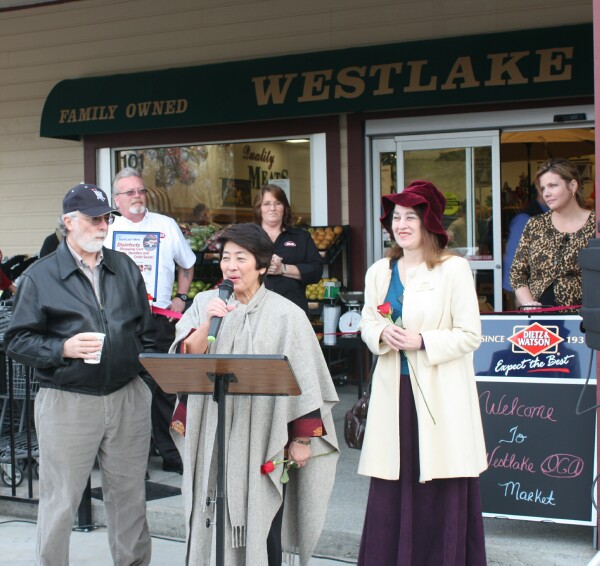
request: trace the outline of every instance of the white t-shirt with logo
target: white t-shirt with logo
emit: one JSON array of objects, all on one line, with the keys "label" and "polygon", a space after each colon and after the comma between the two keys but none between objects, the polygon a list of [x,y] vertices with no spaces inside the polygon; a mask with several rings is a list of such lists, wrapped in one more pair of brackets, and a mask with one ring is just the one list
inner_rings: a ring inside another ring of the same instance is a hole
[{"label": "white t-shirt with logo", "polygon": [[113,224],[108,226],[108,232],[105,242],[106,247],[113,249],[113,232],[129,231],[134,232],[160,232],[158,281],[157,288],[157,298],[153,304],[162,308],[167,308],[171,303],[172,289],[175,279],[176,265],[186,269],[193,267],[196,261],[196,257],[177,224],[172,218],[158,213],[147,212],[142,221],[135,223],[122,216],[116,216]]}]

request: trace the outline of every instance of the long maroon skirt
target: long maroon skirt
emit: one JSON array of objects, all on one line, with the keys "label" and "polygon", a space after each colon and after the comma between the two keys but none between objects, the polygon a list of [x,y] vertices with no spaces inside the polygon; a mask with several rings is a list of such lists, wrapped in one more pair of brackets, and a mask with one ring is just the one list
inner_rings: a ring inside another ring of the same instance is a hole
[{"label": "long maroon skirt", "polygon": [[466,566],[482,566],[486,564],[485,544],[478,478],[456,478],[432,480],[423,484],[419,483],[419,454],[417,417],[411,384],[408,376],[401,376],[400,399],[400,479],[396,480],[371,479],[365,519],[358,561],[360,566]]}]

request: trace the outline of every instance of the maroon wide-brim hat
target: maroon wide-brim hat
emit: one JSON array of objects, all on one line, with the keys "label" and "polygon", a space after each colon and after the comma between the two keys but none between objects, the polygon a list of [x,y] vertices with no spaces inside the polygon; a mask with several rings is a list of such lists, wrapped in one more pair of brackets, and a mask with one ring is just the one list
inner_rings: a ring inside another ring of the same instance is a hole
[{"label": "maroon wide-brim hat", "polygon": [[396,205],[413,208],[420,207],[423,211],[423,222],[426,229],[437,236],[441,248],[445,248],[448,242],[448,236],[442,222],[443,213],[446,206],[446,198],[432,182],[421,180],[414,180],[402,192],[393,194],[383,195],[382,200],[383,215],[379,218],[381,223],[394,240],[394,235],[391,228],[393,212]]}]

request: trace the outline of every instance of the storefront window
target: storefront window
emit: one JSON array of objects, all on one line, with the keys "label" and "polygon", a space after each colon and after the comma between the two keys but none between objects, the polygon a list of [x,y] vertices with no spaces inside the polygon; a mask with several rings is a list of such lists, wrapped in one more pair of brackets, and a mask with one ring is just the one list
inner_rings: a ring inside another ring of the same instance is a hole
[{"label": "storefront window", "polygon": [[180,223],[205,223],[207,218],[217,224],[253,221],[253,201],[260,187],[269,183],[278,184],[288,195],[296,224],[311,225],[310,146],[309,139],[280,141],[260,141],[207,145],[195,145],[124,149],[115,151],[115,171],[131,166],[139,171],[148,190],[148,208],[152,211],[168,215],[174,218]]}]

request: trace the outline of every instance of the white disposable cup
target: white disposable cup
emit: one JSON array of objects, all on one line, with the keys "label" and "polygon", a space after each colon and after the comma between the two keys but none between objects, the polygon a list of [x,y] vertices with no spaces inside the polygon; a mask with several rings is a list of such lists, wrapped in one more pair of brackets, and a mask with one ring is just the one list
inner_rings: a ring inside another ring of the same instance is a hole
[{"label": "white disposable cup", "polygon": [[94,358],[84,359],[84,362],[90,364],[99,364],[101,359],[102,351],[105,335],[104,333],[94,332],[90,332],[86,335],[92,336],[101,342],[102,344],[100,348],[96,353],[96,357]]}]

